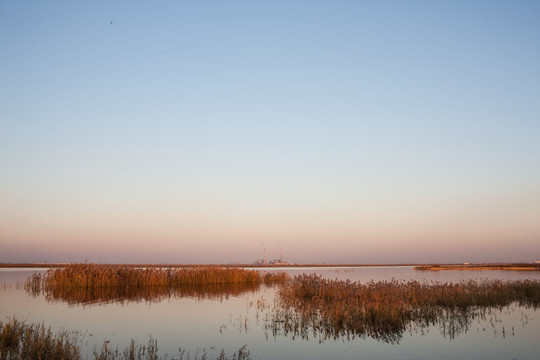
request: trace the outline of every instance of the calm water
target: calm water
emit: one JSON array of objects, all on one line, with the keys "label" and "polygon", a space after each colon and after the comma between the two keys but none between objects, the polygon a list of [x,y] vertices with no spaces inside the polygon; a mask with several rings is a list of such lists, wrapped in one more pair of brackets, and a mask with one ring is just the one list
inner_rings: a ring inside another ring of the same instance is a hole
[{"label": "calm water", "polygon": [[[150,334],[157,339],[161,355],[168,352],[170,358],[177,354],[179,346],[193,354],[204,349],[212,360],[223,348],[229,355],[246,343],[254,359],[326,359],[330,358],[355,359],[540,359],[540,310],[527,309],[516,306],[495,310],[484,319],[475,319],[465,332],[451,338],[437,325],[423,330],[413,329],[403,335],[398,344],[391,344],[369,338],[319,340],[316,336],[304,339],[279,334],[275,335],[265,329],[269,315],[267,307],[260,308],[257,304],[273,304],[276,287],[237,289],[231,292],[207,291],[160,294],[156,297],[138,298],[105,303],[81,304],[69,303],[61,299],[47,299],[42,295],[32,297],[21,286],[28,275],[44,269],[0,269],[0,320],[13,316],[32,322],[43,322],[54,329],[79,330],[85,349],[90,353],[97,343],[99,347],[105,338],[123,348],[132,339],[145,344]],[[328,278],[349,279],[353,281],[387,280],[391,279],[448,282],[472,279],[540,279],[540,272],[482,271],[450,271],[428,272],[416,271],[411,267],[366,267],[360,268],[307,268],[281,269],[294,276],[303,273],[318,273]]]}]

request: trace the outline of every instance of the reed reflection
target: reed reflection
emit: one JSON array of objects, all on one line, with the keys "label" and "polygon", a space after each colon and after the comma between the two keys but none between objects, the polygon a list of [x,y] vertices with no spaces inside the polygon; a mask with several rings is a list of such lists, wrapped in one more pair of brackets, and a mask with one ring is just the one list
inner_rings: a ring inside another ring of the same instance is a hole
[{"label": "reed reflection", "polygon": [[301,339],[318,338],[319,342],[341,338],[349,340],[368,337],[390,343],[399,343],[404,333],[413,331],[423,333],[429,326],[437,326],[443,335],[452,338],[469,330],[472,321],[478,318],[486,320],[493,315],[493,310],[501,310],[512,305],[536,308],[540,307],[540,281],[471,281],[459,283],[428,283],[396,281],[371,282],[364,284],[349,281],[327,280],[318,275],[304,275],[295,278],[279,290],[278,295],[265,322],[265,328],[274,336],[283,335]]},{"label": "reed reflection", "polygon": [[262,285],[258,284],[225,284],[215,285],[208,284],[204,285],[185,285],[181,287],[175,288],[153,287],[155,286],[133,288],[129,287],[124,288],[120,287],[84,288],[46,288],[33,295],[44,295],[48,301],[62,301],[71,305],[80,304],[97,304],[133,302],[158,302],[172,298],[183,298],[187,297],[202,300],[226,300],[231,296],[235,297],[247,293],[252,293],[258,291]]}]

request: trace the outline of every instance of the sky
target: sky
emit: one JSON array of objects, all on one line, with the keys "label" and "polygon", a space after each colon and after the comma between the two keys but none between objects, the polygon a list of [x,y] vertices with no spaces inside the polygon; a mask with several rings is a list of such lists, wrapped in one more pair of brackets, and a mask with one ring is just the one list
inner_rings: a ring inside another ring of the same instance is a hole
[{"label": "sky", "polygon": [[55,262],[88,261],[100,263],[250,263],[262,258],[265,244],[268,260],[279,257],[280,244],[286,261],[301,263],[378,263],[528,261],[540,259],[540,1],[157,1],[4,1],[0,2],[0,262]]}]

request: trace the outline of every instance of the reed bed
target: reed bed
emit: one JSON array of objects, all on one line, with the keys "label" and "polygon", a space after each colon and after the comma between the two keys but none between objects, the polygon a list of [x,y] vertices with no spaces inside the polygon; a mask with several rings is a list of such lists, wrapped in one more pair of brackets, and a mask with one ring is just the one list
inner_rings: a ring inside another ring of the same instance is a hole
[{"label": "reed bed", "polygon": [[520,306],[539,308],[540,302],[540,282],[530,280],[506,282],[502,281],[471,281],[456,283],[422,283],[415,281],[389,281],[361,283],[348,281],[328,280],[316,275],[303,274],[294,278],[279,290],[274,310],[265,327],[275,334],[282,332],[294,336],[308,337],[312,334],[319,337],[320,341],[328,338],[366,336],[392,343],[398,343],[404,332],[413,328],[423,328],[433,325],[440,325],[451,337],[467,329],[474,317],[483,316],[492,309],[501,309],[512,304]]},{"label": "reed bed", "polygon": [[196,296],[223,296],[256,290],[261,284],[272,284],[285,282],[289,277],[284,273],[265,273],[258,271],[239,268],[211,266],[203,266],[184,268],[159,268],[155,267],[139,268],[117,265],[72,264],[65,267],[49,269],[45,274],[35,273],[26,280],[25,288],[30,294],[37,295],[43,293],[50,299],[61,299],[74,302],[86,303],[128,299],[147,299],[165,297],[176,295],[182,296],[192,294]]},{"label": "reed bed", "polygon": [[39,275],[33,276],[31,280],[38,283],[42,280],[46,285],[55,286],[96,288],[94,287],[114,287],[123,286],[130,287],[159,286],[170,287],[188,285],[213,284],[248,283],[266,283],[281,282],[286,280],[286,275],[282,273],[262,273],[258,271],[240,268],[211,266],[204,266],[185,268],[159,268],[155,267],[139,268],[117,265],[75,264],[71,264],[62,268],[50,269],[39,279]]},{"label": "reed bed", "polygon": [[[45,328],[44,324],[27,324],[23,321],[13,318],[4,323],[0,321],[0,360],[79,360],[88,359],[88,356],[83,356],[81,352],[81,345],[84,340],[75,333],[70,333],[64,330],[54,334],[50,328]],[[95,360],[154,360],[169,359],[168,355],[160,356],[157,340],[151,337],[146,345],[138,344],[134,339],[124,350],[119,350],[118,346],[114,347],[106,339],[100,348],[94,348],[93,355]],[[222,350],[215,360],[250,360],[250,354],[245,345],[238,349],[233,355],[229,356]],[[177,355],[170,357],[171,360],[186,360],[191,359],[191,355],[180,348]],[[200,356],[196,354],[192,360],[209,360],[204,350]]]}]

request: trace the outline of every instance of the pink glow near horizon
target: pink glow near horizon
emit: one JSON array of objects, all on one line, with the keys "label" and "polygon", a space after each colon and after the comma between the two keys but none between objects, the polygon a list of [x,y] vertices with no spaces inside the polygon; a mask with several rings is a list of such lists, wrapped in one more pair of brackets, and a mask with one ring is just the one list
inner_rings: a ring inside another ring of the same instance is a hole
[{"label": "pink glow near horizon", "polygon": [[283,244],[287,260],[294,262],[366,263],[484,261],[499,261],[534,260],[539,249],[537,239],[540,234],[536,220],[539,215],[533,211],[537,199],[531,197],[506,206],[494,207],[490,204],[474,204],[440,211],[441,207],[431,209],[410,207],[369,212],[361,209],[339,213],[334,211],[290,212],[261,214],[239,213],[181,213],[177,215],[139,212],[128,209],[115,217],[105,212],[90,218],[76,212],[18,213],[13,211],[2,216],[7,220],[2,229],[2,237],[12,239],[3,248],[1,262],[33,261],[76,261],[111,262],[250,263],[261,257],[262,244],[268,244],[269,258],[279,258],[278,244]]}]

